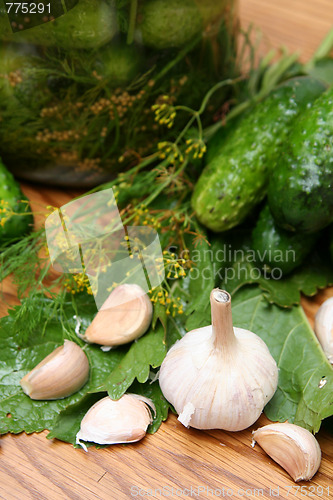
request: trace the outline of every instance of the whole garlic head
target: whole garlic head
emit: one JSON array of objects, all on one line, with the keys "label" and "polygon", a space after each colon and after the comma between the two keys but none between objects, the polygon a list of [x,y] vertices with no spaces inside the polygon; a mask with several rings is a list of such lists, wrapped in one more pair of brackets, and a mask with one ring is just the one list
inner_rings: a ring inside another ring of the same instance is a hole
[{"label": "whole garlic head", "polygon": [[152,319],[153,309],[152,304],[148,296],[140,286],[135,284],[125,284],[117,286],[111,293],[81,338],[90,343],[95,343],[112,347],[128,343],[143,335],[148,329]]},{"label": "whole garlic head", "polygon": [[260,428],[253,432],[253,446],[257,442],[273,460],[283,467],[296,482],[302,480],[310,480],[318,470],[321,460],[321,452],[319,444],[315,437],[307,430],[294,424],[286,423],[273,423]]},{"label": "whole garlic head", "polygon": [[267,402],[271,399],[277,387],[278,377],[277,366],[266,345],[256,334],[244,329],[232,327],[231,298],[227,292],[215,288],[210,295],[212,321],[212,325],[189,332],[171,348],[161,366],[159,377],[160,387],[165,397],[175,408],[179,415],[178,419],[185,425],[199,429],[220,429],[235,431],[247,428],[257,420]]},{"label": "whole garlic head", "polygon": [[155,411],[154,403],[147,398],[134,394],[125,394],[118,400],[113,400],[108,396],[102,399],[93,405],[82,419],[80,429],[76,437],[76,443],[79,444],[87,451],[86,447],[80,440],[102,444],[117,444],[137,442],[143,438],[149,425],[152,421],[152,418],[149,406]]},{"label": "whole garlic head", "polygon": [[316,314],[315,318],[314,329],[317,337],[323,349],[326,356],[332,365],[333,363],[333,296],[324,302],[320,307]]}]

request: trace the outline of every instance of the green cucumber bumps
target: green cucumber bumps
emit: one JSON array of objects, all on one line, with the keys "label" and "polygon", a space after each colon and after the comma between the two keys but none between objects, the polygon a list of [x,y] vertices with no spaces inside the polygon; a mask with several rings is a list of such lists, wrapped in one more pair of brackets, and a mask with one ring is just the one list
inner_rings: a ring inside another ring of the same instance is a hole
[{"label": "green cucumber bumps", "polygon": [[276,223],[267,204],[260,213],[257,223],[252,232],[252,247],[260,260],[271,268],[277,267],[281,269],[283,274],[287,274],[300,265],[313,248],[318,238],[318,234],[311,234],[305,235],[297,233],[291,233],[280,228]]},{"label": "green cucumber bumps", "polygon": [[270,171],[279,154],[279,149],[290,132],[290,128],[298,115],[302,111],[325,90],[324,84],[310,77],[301,77],[284,83],[264,100],[256,105],[253,109],[237,126],[233,132],[228,134],[226,139],[204,170],[195,187],[192,199],[192,205],[199,221],[210,229],[217,232],[225,231],[241,223],[253,208],[257,204],[263,199],[266,193]]},{"label": "green cucumber bumps", "polygon": [[27,199],[23,194],[18,184],[10,172],[5,167],[0,158],[0,245],[8,243],[28,233],[33,228],[33,217],[30,212],[30,207]]},{"label": "green cucumber bumps", "polygon": [[201,13],[195,0],[146,0],[143,4],[140,16],[142,20],[140,26],[140,28],[144,44],[155,49],[164,49],[183,46],[201,32],[203,25],[203,21]]},{"label": "green cucumber bumps", "polygon": [[282,150],[281,155],[272,174],[269,185],[268,194],[269,205],[277,223],[283,228],[292,231],[304,233],[312,233],[318,231],[327,226],[333,221],[333,86],[319,98],[312,107],[306,110],[295,124]]}]

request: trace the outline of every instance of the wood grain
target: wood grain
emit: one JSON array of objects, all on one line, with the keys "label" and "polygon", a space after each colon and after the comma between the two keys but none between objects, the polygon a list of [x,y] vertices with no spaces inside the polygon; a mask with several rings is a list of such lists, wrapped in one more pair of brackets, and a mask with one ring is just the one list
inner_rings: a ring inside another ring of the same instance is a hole
[{"label": "wood grain", "polygon": [[307,61],[313,54],[315,50],[332,27],[333,21],[333,4],[332,0],[279,0],[275,1],[259,0],[239,0],[242,25],[245,29],[251,24],[261,31],[263,38],[261,49],[262,53],[266,53],[270,48],[279,48],[284,45],[292,52],[299,52],[301,61]]},{"label": "wood grain", "polygon": [[[186,429],[171,415],[155,435],[148,435],[142,442],[126,446],[120,445],[100,450],[91,449],[86,453],[61,442],[45,440],[46,432],[30,435],[8,435],[1,438],[0,447],[0,498],[7,500],[43,499],[52,500],[104,500],[136,498],[252,498],[303,498],[311,493],[313,498],[328,498],[327,489],[321,496],[318,487],[331,488],[330,497],[333,493],[333,445],[331,436],[321,430],[317,436],[323,452],[322,463],[319,471],[310,483],[300,482],[307,489],[297,492],[290,477],[257,446],[251,447],[251,429],[236,433],[218,431],[202,432]],[[266,47],[278,47],[284,44],[293,51],[301,48],[303,60],[309,58],[324,35],[332,25],[333,15],[332,0],[281,0],[274,2],[263,0],[240,0],[241,17],[244,28],[252,21],[263,30]],[[43,223],[47,205],[61,206],[78,193],[23,185],[23,189],[32,201],[34,209],[40,211],[36,225]],[[332,288],[320,293],[313,299],[303,299],[302,303],[311,323],[320,303],[333,294]],[[15,288],[8,279],[4,288],[4,301],[15,302]],[[263,415],[253,428],[267,424],[267,420]],[[5,314],[6,304],[1,303],[0,314]]]}]

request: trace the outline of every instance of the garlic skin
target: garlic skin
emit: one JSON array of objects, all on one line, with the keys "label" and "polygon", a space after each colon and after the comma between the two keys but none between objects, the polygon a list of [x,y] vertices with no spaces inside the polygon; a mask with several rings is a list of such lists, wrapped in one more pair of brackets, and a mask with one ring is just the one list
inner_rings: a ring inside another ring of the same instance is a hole
[{"label": "garlic skin", "polygon": [[320,307],[315,315],[314,330],[326,356],[331,364],[333,364],[333,296],[324,302]]},{"label": "garlic skin", "polygon": [[113,347],[128,343],[142,336],[148,329],[152,319],[153,309],[152,304],[148,296],[141,287],[135,284],[124,284],[116,287],[111,293],[87,329],[84,335],[79,337],[90,343],[96,343],[105,346]]},{"label": "garlic skin", "polygon": [[147,428],[152,421],[152,418],[149,406],[155,411],[155,407],[150,399],[133,394],[125,394],[118,400],[113,400],[108,396],[102,399],[93,405],[82,419],[80,429],[76,437],[76,443],[79,444],[87,451],[86,447],[80,440],[102,444],[120,444],[136,442],[140,440],[145,436]]},{"label": "garlic skin", "polygon": [[89,362],[83,350],[74,342],[65,339],[64,345],[57,348],[47,356],[31,371],[21,379],[20,384],[25,394],[35,400],[50,400],[61,399],[69,396],[80,390],[86,383],[89,377]]},{"label": "garlic skin", "polygon": [[303,480],[310,480],[319,468],[321,460],[321,452],[319,444],[315,437],[307,430],[297,425],[288,423],[273,423],[260,428],[253,432],[253,446],[257,442],[272,459],[285,469],[295,482]]},{"label": "garlic skin", "polygon": [[189,332],[170,349],[161,366],[159,377],[160,387],[165,397],[175,408],[183,425],[201,429],[222,429],[232,431],[242,430],[253,424],[258,418],[267,402],[271,399],[277,387],[278,377],[277,366],[266,345],[259,337],[250,331],[232,326],[231,299],[227,292],[216,289],[211,292],[210,298],[212,315],[212,325]]}]

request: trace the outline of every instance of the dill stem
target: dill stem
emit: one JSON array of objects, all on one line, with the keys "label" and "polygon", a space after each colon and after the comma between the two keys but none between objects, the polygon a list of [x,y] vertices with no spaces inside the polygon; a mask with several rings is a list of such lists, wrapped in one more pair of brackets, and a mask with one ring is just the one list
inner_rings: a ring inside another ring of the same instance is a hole
[{"label": "dill stem", "polygon": [[129,27],[127,35],[127,44],[130,45],[133,43],[136,24],[137,13],[138,7],[138,0],[131,0],[130,10]]}]

